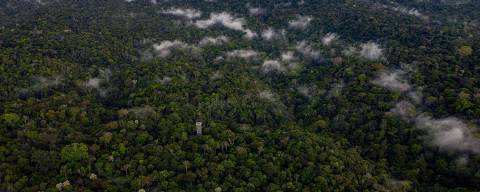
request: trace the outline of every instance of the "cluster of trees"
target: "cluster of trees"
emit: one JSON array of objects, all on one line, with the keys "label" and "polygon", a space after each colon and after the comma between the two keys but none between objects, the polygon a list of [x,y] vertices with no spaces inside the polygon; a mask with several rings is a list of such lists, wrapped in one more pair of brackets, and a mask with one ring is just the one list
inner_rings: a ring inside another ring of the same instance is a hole
[{"label": "cluster of trees", "polygon": [[[176,1],[154,4],[147,0],[127,1],[19,1],[8,0],[0,2],[0,182],[0,191],[350,191],[474,191],[480,187],[480,155],[447,153],[425,145],[424,133],[409,122],[389,112],[401,98],[401,93],[390,91],[370,83],[382,68],[399,68],[406,63],[416,68],[408,74],[408,81],[423,89],[422,110],[439,117],[454,115],[475,124],[480,123],[480,91],[478,87],[480,74],[480,34],[472,28],[450,22],[438,22],[372,10],[367,1],[261,1]],[[219,27],[201,30],[177,18],[163,15],[158,12],[171,7],[187,7],[202,10],[205,16],[210,12],[227,11],[245,19],[250,29],[260,32],[269,27],[286,30],[286,38],[276,41],[247,40],[237,32]],[[299,70],[289,73],[261,73],[258,68],[264,60],[276,58],[286,50],[294,50],[299,41],[308,42],[323,55],[320,59],[298,57]],[[169,57],[145,59],[143,55],[152,44],[167,40],[179,40],[192,44],[207,36],[227,35],[230,41],[220,46],[205,46],[199,54],[186,50],[173,50]],[[351,43],[374,41],[382,44],[385,60],[371,61],[342,54]],[[300,14],[313,17],[309,27],[302,31],[288,29],[288,21]],[[225,52],[240,49],[256,50],[259,54],[255,59],[227,59]],[[321,44],[321,38],[328,32],[336,32],[342,41],[328,47]],[[437,6],[423,5],[437,19],[446,13]],[[262,15],[249,15],[249,7],[263,8]],[[195,122],[203,122],[203,135],[196,135]],[[464,18],[474,18],[477,13],[465,11]],[[467,155],[468,162],[459,163],[458,155]],[[406,6],[421,6],[408,1],[397,1]]]}]

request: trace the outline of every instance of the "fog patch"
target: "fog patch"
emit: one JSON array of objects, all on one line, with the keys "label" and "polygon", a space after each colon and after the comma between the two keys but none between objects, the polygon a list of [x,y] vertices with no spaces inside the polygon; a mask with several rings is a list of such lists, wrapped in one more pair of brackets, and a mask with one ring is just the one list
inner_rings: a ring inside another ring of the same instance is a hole
[{"label": "fog patch", "polygon": [[107,94],[109,90],[103,86],[103,84],[109,82],[111,77],[112,73],[109,69],[100,69],[99,71],[99,75],[96,77],[89,79],[86,81],[82,83],[82,86],[88,89],[92,89],[96,90],[99,94],[100,96],[105,97]]},{"label": "fog patch", "polygon": [[190,19],[192,19],[200,17],[202,14],[202,12],[198,10],[192,9],[187,9],[189,8],[184,9],[180,8],[172,8],[170,9],[161,11],[161,13],[166,14],[182,17]]},{"label": "fog patch", "polygon": [[253,16],[257,16],[261,15],[265,13],[265,10],[259,7],[254,7],[250,6],[250,4],[245,5],[247,6],[249,14]]},{"label": "fog patch", "polygon": [[433,119],[432,117],[425,115],[421,115],[416,118],[416,124],[418,128],[427,132],[427,136],[426,140],[429,145],[436,147],[443,151],[454,152],[465,152],[479,154],[480,150],[478,147],[480,143],[480,140],[474,136],[470,128],[463,122],[457,118],[451,117],[440,119]]},{"label": "fog patch", "polygon": [[[411,100],[417,104],[421,104],[423,99],[423,95],[421,91],[418,90],[414,90],[416,91],[409,91],[407,94],[407,95]],[[421,90],[421,88],[419,89]]]},{"label": "fog patch", "polygon": [[464,155],[460,157],[455,160],[456,166],[459,167],[464,167],[468,164],[469,158],[467,155]]},{"label": "fog patch", "polygon": [[281,55],[281,60],[284,62],[289,62],[297,59],[295,58],[294,53],[293,51],[286,51],[288,52],[283,52]]},{"label": "fog patch", "polygon": [[400,116],[404,118],[404,120],[410,120],[410,119],[415,117],[416,115],[416,110],[415,106],[411,103],[407,101],[400,101],[394,106],[396,107],[392,109],[389,111]]},{"label": "fog patch", "polygon": [[251,8],[249,8],[249,14],[252,15],[256,16],[264,14],[265,10],[264,12],[264,9],[256,7],[255,8],[253,7]]},{"label": "fog patch", "polygon": [[155,56],[163,58],[169,56],[172,52],[172,50],[177,49],[189,49],[193,51],[198,51],[198,48],[194,46],[178,40],[171,41],[167,40],[168,41],[163,41],[159,44],[153,44],[153,49]]},{"label": "fog patch", "polygon": [[158,79],[157,81],[162,84],[165,85],[171,82],[172,80],[172,78],[168,76],[164,76],[162,79]]},{"label": "fog patch", "polygon": [[296,19],[289,22],[289,27],[296,29],[305,29],[310,23],[312,19],[311,17],[307,16],[302,16],[298,15]]},{"label": "fog patch", "polygon": [[300,86],[296,87],[296,89],[298,92],[299,93],[303,96],[308,98],[312,97],[313,93],[313,88],[309,86],[301,85],[303,86]]},{"label": "fog patch", "polygon": [[271,101],[276,101],[276,99],[273,93],[269,90],[263,90],[265,91],[261,91],[259,94],[259,97],[263,99],[265,99]]},{"label": "fog patch", "polygon": [[[437,119],[428,114],[417,112],[414,105],[407,101],[399,101],[396,105],[390,112],[392,112],[399,115],[406,120],[414,122],[415,127],[426,132],[424,140],[427,145],[438,148],[441,151],[452,153],[469,153],[480,154],[480,149],[478,147],[480,144],[480,139],[475,136],[477,129],[476,127],[469,127],[466,123],[459,119],[454,117],[449,117]],[[401,70],[395,70],[397,71],[390,72],[382,71],[377,79],[375,79],[372,83],[389,89],[399,91],[403,93],[417,104],[421,104],[422,95],[421,94],[421,88],[415,90],[401,77],[405,72]]]},{"label": "fog patch", "polygon": [[267,28],[269,29],[264,30],[261,35],[263,39],[269,41],[277,39],[281,39],[285,35],[285,31],[284,30],[280,31],[276,31],[276,30],[272,28]]},{"label": "fog patch", "polygon": [[264,61],[261,68],[263,73],[276,72],[283,72],[287,70],[285,68],[279,61],[275,60],[268,60]]},{"label": "fog patch", "polygon": [[235,58],[250,59],[255,57],[259,55],[258,54],[256,51],[252,50],[236,50],[226,53],[226,54],[228,58]]},{"label": "fog patch", "polygon": [[226,12],[222,12],[220,13],[211,13],[209,18],[205,20],[198,20],[193,24],[197,27],[203,29],[219,24],[229,29],[240,31],[245,33],[245,37],[250,38],[256,37],[256,33],[253,32],[249,29],[245,28],[245,20],[242,18],[237,18]]},{"label": "fog patch", "polygon": [[392,72],[386,71],[382,71],[376,79],[371,82],[376,85],[381,86],[390,90],[405,92],[411,89],[410,85],[402,76],[406,73],[400,70],[397,70]]},{"label": "fog patch", "polygon": [[288,52],[283,52],[280,56],[281,61],[284,62],[291,62],[297,60],[297,59],[294,54],[296,54],[292,51],[286,51]]},{"label": "fog patch", "polygon": [[43,90],[47,88],[54,87],[61,85],[61,82],[63,78],[60,76],[56,76],[48,78],[48,77],[39,76],[39,77],[34,78],[34,82],[32,86],[31,87],[32,90],[36,91]]},{"label": "fog patch", "polygon": [[311,45],[310,45],[304,41],[302,41],[296,45],[295,49],[306,57],[314,59],[319,59],[321,55],[320,51],[316,50],[313,49]]},{"label": "fog patch", "polygon": [[229,41],[228,37],[221,35],[223,36],[213,37],[205,37],[199,42],[199,46],[204,46],[217,45],[221,45],[228,42]]},{"label": "fog patch", "polygon": [[131,114],[132,114],[137,118],[146,118],[153,117],[157,114],[154,108],[150,106],[144,106],[142,107],[134,107],[130,109],[128,109],[128,113]]},{"label": "fog patch", "polygon": [[323,45],[327,46],[329,45],[337,39],[338,39],[338,35],[334,33],[329,33],[325,35],[322,39],[322,41],[321,39]]},{"label": "fog patch", "polygon": [[383,57],[383,51],[377,43],[371,42],[367,42],[369,43],[365,43],[361,44],[360,56],[361,56],[364,58],[371,60],[377,60]]},{"label": "fog patch", "polygon": [[210,77],[210,80],[215,80],[222,79],[223,78],[223,74],[219,71],[214,72]]},{"label": "fog patch", "polygon": [[349,46],[343,50],[342,53],[343,54],[347,56],[351,56],[355,55],[358,51],[356,47],[352,46]]},{"label": "fog patch", "polygon": [[340,97],[342,94],[343,89],[345,86],[344,82],[341,82],[333,84],[329,92],[328,93],[328,97]]},{"label": "fog patch", "polygon": [[399,12],[403,14],[414,16],[422,18],[427,18],[426,16],[421,13],[416,9],[414,8],[398,7],[391,7],[392,10]]}]

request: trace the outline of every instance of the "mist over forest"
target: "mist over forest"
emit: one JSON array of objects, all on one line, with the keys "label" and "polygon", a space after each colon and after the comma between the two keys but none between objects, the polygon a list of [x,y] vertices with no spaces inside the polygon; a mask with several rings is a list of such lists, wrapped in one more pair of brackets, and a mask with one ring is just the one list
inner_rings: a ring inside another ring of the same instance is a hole
[{"label": "mist over forest", "polygon": [[396,192],[421,191],[480,191],[480,0],[134,0],[0,0],[0,191],[52,192],[57,191],[212,191],[219,192],[236,191],[373,191]]}]

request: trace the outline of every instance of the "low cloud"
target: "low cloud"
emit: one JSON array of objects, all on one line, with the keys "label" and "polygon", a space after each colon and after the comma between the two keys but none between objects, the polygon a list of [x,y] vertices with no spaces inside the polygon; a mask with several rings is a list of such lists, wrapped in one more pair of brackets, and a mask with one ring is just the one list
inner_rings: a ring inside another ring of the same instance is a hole
[{"label": "low cloud", "polygon": [[105,83],[110,81],[110,76],[111,78],[112,72],[108,69],[102,69],[100,70],[99,71],[99,75],[86,81],[82,84],[82,86],[89,89],[93,89],[97,91],[100,95],[100,96],[104,97],[106,96],[108,92],[108,88],[106,88],[102,85]]},{"label": "low cloud", "polygon": [[405,14],[418,17],[424,18],[427,16],[425,16],[416,9],[414,8],[398,7],[391,7],[392,10]]},{"label": "low cloud", "polygon": [[405,92],[405,91],[409,91],[411,88],[410,84],[402,77],[402,76],[406,73],[400,70],[397,70],[392,72],[386,71],[382,71],[376,79],[372,81],[373,84],[384,87],[391,90]]},{"label": "low cloud", "polygon": [[103,82],[103,79],[98,78],[94,77],[96,78],[92,78],[86,81],[84,85],[85,85],[85,87],[97,89],[101,87],[100,86],[101,82]]},{"label": "low cloud", "polygon": [[364,58],[371,60],[377,60],[383,57],[383,51],[377,43],[371,42],[367,42],[369,43],[365,43],[361,44],[360,55],[361,56]]},{"label": "low cloud", "polygon": [[259,55],[258,54],[256,51],[252,50],[235,50],[227,53],[226,54],[229,59],[230,58],[239,58],[248,59],[253,58]]},{"label": "low cloud", "polygon": [[310,23],[312,19],[311,17],[307,16],[297,16],[297,18],[296,19],[289,22],[289,26],[292,28],[299,29],[305,29]]},{"label": "low cloud", "polygon": [[[426,132],[425,141],[430,147],[438,147],[439,150],[448,152],[461,153],[469,153],[480,154],[480,149],[478,147],[480,144],[480,139],[473,134],[478,130],[474,127],[469,127],[466,123],[459,119],[454,117],[450,117],[438,119],[426,114],[421,114],[421,110],[417,112],[414,104],[404,100],[397,103],[395,107],[389,111],[397,114],[408,121],[414,122],[415,127]],[[372,83],[392,90],[397,90],[403,93],[417,104],[421,104],[422,95],[421,94],[421,87],[415,90],[406,80],[401,77],[405,72],[401,70],[391,71],[393,72],[382,71],[377,79],[373,80]]]},{"label": "low cloud", "polygon": [[337,39],[338,39],[338,35],[334,33],[329,33],[325,35],[322,39],[322,44],[326,46],[330,45],[331,43]]},{"label": "low cloud", "polygon": [[249,29],[245,28],[245,20],[242,18],[237,18],[226,12],[221,12],[223,13],[211,13],[209,18],[205,20],[197,20],[194,25],[202,29],[208,28],[212,26],[220,24],[221,25],[229,29],[244,32],[246,37],[248,38],[252,38],[256,36],[256,33],[253,32]]},{"label": "low cloud", "polygon": [[172,8],[170,9],[161,11],[161,13],[166,14],[183,17],[190,19],[192,19],[200,17],[202,14],[202,12],[198,10],[192,9]]},{"label": "low cloud", "polygon": [[280,39],[284,36],[285,32],[285,31],[281,30],[283,31],[276,31],[276,30],[272,28],[267,28],[269,29],[264,30],[261,35],[263,39],[268,40],[268,41],[276,39]]},{"label": "low cloud", "polygon": [[149,106],[145,106],[141,107],[134,107],[130,109],[128,109],[128,113],[131,114],[132,114],[136,117],[134,118],[144,118],[155,117],[153,116],[157,115],[156,111],[153,107]]},{"label": "low cloud", "polygon": [[282,72],[286,71],[285,67],[279,61],[275,60],[266,60],[262,65],[262,71],[263,73],[276,72]]},{"label": "low cloud", "polygon": [[297,51],[301,53],[306,57],[313,58],[311,59],[316,59],[320,58],[321,54],[320,51],[316,50],[313,49],[309,44],[304,41],[303,41],[299,43],[298,43],[296,47],[295,47]]},{"label": "low cloud", "polygon": [[213,37],[206,37],[202,39],[199,43],[199,46],[203,46],[216,45],[221,45],[228,42],[229,41],[228,37],[221,35],[223,36]]},{"label": "low cloud", "polygon": [[338,97],[342,95],[343,89],[345,87],[345,83],[344,82],[341,82],[333,84],[331,88],[328,93],[328,96],[331,97]]},{"label": "low cloud", "polygon": [[443,151],[456,152],[463,152],[479,154],[480,150],[478,147],[480,144],[480,140],[473,134],[471,129],[463,122],[456,118],[452,117],[441,119],[433,119],[432,117],[425,115],[421,115],[416,118],[416,124],[418,128],[427,132],[427,136],[426,140],[429,145],[436,147]]},{"label": "low cloud", "polygon": [[265,99],[271,101],[276,101],[275,95],[269,90],[263,90],[265,91],[261,91],[259,94],[259,97],[263,99]]},{"label": "low cloud", "polygon": [[153,49],[154,53],[157,57],[161,57],[163,58],[169,56],[172,52],[172,50],[177,49],[189,49],[194,51],[198,50],[198,48],[194,46],[178,40],[171,41],[167,40],[168,41],[163,41],[159,44],[153,44]]},{"label": "low cloud", "polygon": [[402,117],[406,120],[408,120],[415,117],[416,115],[416,110],[415,106],[411,103],[407,101],[399,101],[395,106],[395,108],[391,109],[390,112],[394,113],[401,116]]},{"label": "low cloud", "polygon": [[313,88],[309,86],[301,85],[303,86],[300,86],[296,87],[296,89],[302,96],[310,98],[313,94]]},{"label": "low cloud", "polygon": [[288,51],[281,54],[281,60],[284,62],[289,62],[297,59],[295,58],[294,53],[293,51],[292,51]]},{"label": "low cloud", "polygon": [[215,80],[222,79],[223,78],[223,74],[219,71],[214,72],[210,77],[210,80]]},{"label": "low cloud", "polygon": [[423,95],[421,91],[417,90],[415,91],[409,91],[407,94],[407,95],[411,100],[417,104],[421,104],[423,99]]},{"label": "low cloud", "polygon": [[257,7],[249,7],[249,14],[252,15],[256,16],[264,14],[265,10],[261,8]]},{"label": "low cloud", "polygon": [[41,90],[52,87],[55,87],[60,85],[63,77],[57,76],[49,78],[41,76],[35,78],[35,81],[32,87],[30,88],[36,91]]},{"label": "low cloud", "polygon": [[164,76],[162,79],[158,79],[157,81],[162,84],[164,85],[170,83],[172,80],[172,78],[168,76]]}]

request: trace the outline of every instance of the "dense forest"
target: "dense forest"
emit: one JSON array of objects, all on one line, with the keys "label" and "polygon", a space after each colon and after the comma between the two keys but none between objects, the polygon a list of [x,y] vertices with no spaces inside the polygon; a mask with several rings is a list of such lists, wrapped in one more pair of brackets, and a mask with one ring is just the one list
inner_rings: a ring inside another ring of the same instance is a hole
[{"label": "dense forest", "polygon": [[480,0],[132,0],[0,0],[0,191],[49,191],[200,191],[231,192],[256,191],[480,191],[480,21]]}]

